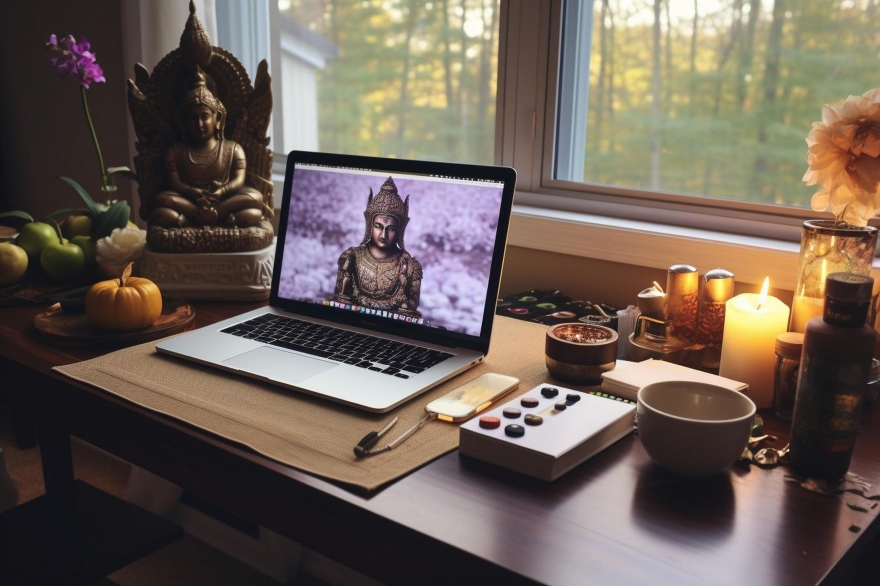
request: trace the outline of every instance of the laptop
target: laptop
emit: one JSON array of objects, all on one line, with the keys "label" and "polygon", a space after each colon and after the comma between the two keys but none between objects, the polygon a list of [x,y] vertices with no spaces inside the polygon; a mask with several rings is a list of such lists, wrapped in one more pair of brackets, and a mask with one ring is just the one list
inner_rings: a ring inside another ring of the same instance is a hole
[{"label": "laptop", "polygon": [[482,361],[488,352],[517,176],[513,168],[294,151],[288,157],[268,306],[157,343],[157,351],[372,412],[384,413]]}]

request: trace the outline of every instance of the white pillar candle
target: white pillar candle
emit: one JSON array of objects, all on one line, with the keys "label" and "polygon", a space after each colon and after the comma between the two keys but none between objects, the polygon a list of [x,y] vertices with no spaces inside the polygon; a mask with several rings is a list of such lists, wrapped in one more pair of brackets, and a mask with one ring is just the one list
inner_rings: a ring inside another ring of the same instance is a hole
[{"label": "white pillar candle", "polygon": [[789,307],[775,297],[767,296],[765,292],[770,283],[766,279],[762,294],[741,294],[727,301],[725,309],[725,317],[719,375],[749,384],[747,394],[760,409],[771,406],[774,391],[775,347],[776,336],[786,331],[790,312]]}]

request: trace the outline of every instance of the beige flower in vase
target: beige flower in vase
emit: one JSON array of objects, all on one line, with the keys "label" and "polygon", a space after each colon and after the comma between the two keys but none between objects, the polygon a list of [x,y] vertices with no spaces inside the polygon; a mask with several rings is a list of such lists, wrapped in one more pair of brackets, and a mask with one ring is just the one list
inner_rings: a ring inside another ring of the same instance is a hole
[{"label": "beige flower in vase", "polygon": [[807,160],[809,167],[803,178],[808,185],[821,185],[820,189],[812,196],[811,207],[816,211],[830,210],[838,220],[856,226],[864,226],[880,209],[880,116],[880,89],[873,89],[860,96],[850,96],[839,109],[826,104],[822,111],[822,121],[814,122],[807,138],[808,148]]}]

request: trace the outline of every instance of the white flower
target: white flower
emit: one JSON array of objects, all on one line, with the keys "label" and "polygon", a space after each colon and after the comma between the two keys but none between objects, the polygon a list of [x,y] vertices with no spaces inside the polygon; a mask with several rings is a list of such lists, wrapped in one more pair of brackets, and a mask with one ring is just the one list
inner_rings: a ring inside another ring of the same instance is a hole
[{"label": "white flower", "polygon": [[146,242],[146,231],[136,228],[115,228],[110,235],[99,240],[96,244],[96,260],[107,275],[117,277],[129,262],[134,262],[140,259]]},{"label": "white flower", "polygon": [[807,138],[808,150],[807,160],[809,167],[803,178],[808,185],[822,185],[812,198],[811,207],[818,211],[829,209],[839,220],[863,227],[880,209],[880,89],[873,89],[860,96],[850,96],[839,109],[826,104],[823,108],[821,122],[814,122]]}]

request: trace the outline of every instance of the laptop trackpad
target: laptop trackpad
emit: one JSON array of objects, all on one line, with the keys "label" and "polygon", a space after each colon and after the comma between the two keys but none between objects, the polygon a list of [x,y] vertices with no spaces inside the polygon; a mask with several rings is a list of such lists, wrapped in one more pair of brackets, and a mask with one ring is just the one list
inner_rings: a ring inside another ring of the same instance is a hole
[{"label": "laptop trackpad", "polygon": [[271,380],[291,384],[296,384],[337,366],[336,364],[322,360],[288,352],[270,347],[261,347],[223,361],[223,366],[243,371]]}]

